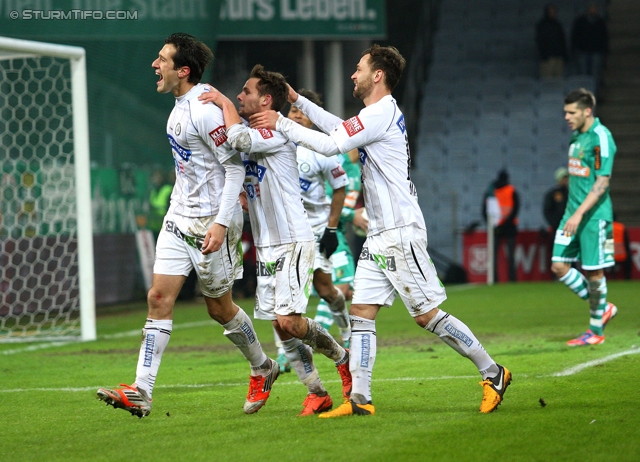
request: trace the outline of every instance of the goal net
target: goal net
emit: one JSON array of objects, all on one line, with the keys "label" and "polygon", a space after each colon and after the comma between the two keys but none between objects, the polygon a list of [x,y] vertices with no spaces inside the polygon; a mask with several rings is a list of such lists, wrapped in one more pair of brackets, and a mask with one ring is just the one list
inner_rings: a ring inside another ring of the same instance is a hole
[{"label": "goal net", "polygon": [[96,339],[88,128],[85,50],[81,48],[0,37],[0,342],[25,342],[47,340],[91,340]]}]

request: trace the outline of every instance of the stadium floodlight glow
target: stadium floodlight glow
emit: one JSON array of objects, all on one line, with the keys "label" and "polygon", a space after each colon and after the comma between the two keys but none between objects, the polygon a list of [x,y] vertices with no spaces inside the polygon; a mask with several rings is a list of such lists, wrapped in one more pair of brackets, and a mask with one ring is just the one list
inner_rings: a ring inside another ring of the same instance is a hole
[{"label": "stadium floodlight glow", "polygon": [[79,47],[0,37],[0,212],[0,342],[22,342],[46,340],[96,340],[94,273],[85,49]]}]

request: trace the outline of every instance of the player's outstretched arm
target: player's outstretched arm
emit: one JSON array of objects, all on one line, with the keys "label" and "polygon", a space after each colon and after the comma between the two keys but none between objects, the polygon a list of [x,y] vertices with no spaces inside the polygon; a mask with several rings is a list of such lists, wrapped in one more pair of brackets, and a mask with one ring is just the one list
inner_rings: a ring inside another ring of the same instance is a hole
[{"label": "player's outstretched arm", "polygon": [[308,129],[290,119],[284,117],[280,114],[273,111],[267,111],[252,115],[250,119],[251,127],[258,129],[265,128],[279,131],[290,140],[327,157],[339,154],[341,151],[331,137],[315,130]]},{"label": "player's outstretched arm", "polygon": [[292,104],[301,110],[319,129],[325,133],[329,133],[337,126],[343,123],[343,119],[336,116],[322,108],[303,96],[298,95],[296,102]]}]

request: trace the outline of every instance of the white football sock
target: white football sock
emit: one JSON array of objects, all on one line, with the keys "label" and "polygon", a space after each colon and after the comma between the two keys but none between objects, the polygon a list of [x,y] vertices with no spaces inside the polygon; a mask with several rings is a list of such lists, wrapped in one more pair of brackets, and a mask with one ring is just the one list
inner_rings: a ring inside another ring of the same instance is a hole
[{"label": "white football sock", "polygon": [[489,377],[493,377],[499,373],[498,367],[468,327],[462,322],[453,316],[441,310],[440,309],[425,328],[439,336],[442,340],[461,355],[470,359],[476,366],[484,379]]},{"label": "white football sock", "polygon": [[308,331],[301,340],[315,351],[320,353],[333,360],[334,362],[339,363],[346,355],[345,349],[341,346],[336,341],[319,323],[309,318],[303,318],[307,321]]},{"label": "white football sock", "polygon": [[[371,387],[372,373],[375,361],[377,348],[376,328],[375,321],[351,315],[350,317],[352,326],[350,349],[350,363],[349,368],[352,375],[352,386],[351,399],[360,404],[365,404],[372,401]],[[363,398],[361,403],[360,395]]]},{"label": "white football sock", "polygon": [[235,344],[249,362],[251,366],[251,375],[267,375],[264,368],[267,357],[262,348],[249,316],[239,307],[238,312],[234,318],[222,326],[225,328],[224,335]]},{"label": "white football sock", "polygon": [[151,398],[162,355],[169,341],[172,329],[172,320],[159,320],[147,319],[143,330],[143,334],[136,371],[135,385],[140,389],[144,390],[148,395]]},{"label": "white football sock", "polygon": [[288,340],[283,341],[283,345],[285,350],[285,354],[291,366],[294,370],[303,384],[308,387],[308,393],[324,394],[326,391],[322,384],[317,370],[313,362],[313,354],[312,350],[309,346],[304,344],[301,340],[294,337]]},{"label": "white football sock", "polygon": [[283,343],[278,334],[274,326],[273,328],[274,338],[274,342],[277,348],[278,355],[285,354],[285,350],[283,346]]}]

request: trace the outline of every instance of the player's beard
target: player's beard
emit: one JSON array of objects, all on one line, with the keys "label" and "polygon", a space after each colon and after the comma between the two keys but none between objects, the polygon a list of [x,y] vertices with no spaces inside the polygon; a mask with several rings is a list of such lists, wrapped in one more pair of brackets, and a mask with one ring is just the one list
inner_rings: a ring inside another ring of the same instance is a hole
[{"label": "player's beard", "polygon": [[373,86],[373,81],[372,76],[369,76],[357,81],[357,85],[354,89],[353,94],[354,97],[362,99],[369,93]]}]

